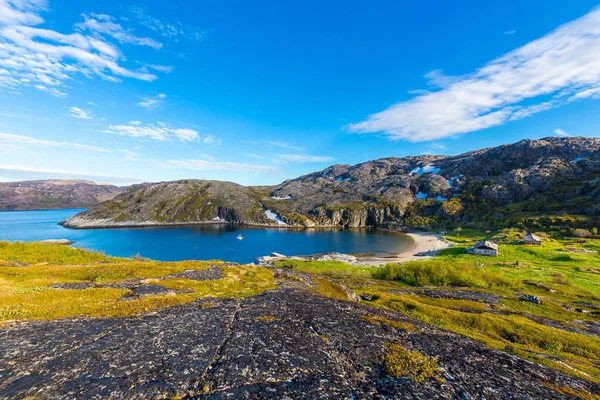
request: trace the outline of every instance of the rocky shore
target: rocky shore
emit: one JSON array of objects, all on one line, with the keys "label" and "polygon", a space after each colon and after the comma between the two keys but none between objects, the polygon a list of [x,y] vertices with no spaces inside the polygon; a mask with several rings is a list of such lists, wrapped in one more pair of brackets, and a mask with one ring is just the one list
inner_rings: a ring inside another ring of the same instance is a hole
[{"label": "rocky shore", "polygon": [[425,259],[433,256],[439,251],[450,247],[449,243],[445,241],[441,235],[428,232],[420,233],[406,233],[413,241],[412,247],[401,253],[373,254],[358,254],[354,255],[339,253],[331,253],[303,256],[287,256],[280,253],[274,253],[256,258],[256,264],[264,266],[272,266],[274,261],[284,260],[288,259],[304,261],[338,261],[357,266],[380,266],[389,263],[397,263],[414,260]]}]

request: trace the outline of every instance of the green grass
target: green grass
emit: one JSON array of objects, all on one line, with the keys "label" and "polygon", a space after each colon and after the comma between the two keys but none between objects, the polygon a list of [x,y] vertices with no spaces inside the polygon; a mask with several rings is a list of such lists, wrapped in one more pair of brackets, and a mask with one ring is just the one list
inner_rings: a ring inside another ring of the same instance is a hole
[{"label": "green grass", "polygon": [[0,241],[0,265],[13,262],[26,263],[70,264],[76,264],[106,262],[117,260],[117,258],[107,256],[98,252],[93,252],[69,246],[57,244],[14,242]]},{"label": "green grass", "polygon": [[334,278],[344,278],[351,279],[370,278],[372,271],[377,268],[371,267],[359,267],[337,261],[314,261],[292,260],[285,260],[275,261],[274,266],[281,268],[287,268],[309,273],[314,274],[318,274]]},{"label": "green grass", "polygon": [[[192,261],[172,262],[162,262],[112,258],[101,254],[59,245],[34,243],[14,243],[0,242],[0,258],[10,260],[0,264],[0,321],[52,319],[83,317],[121,317],[139,314],[166,307],[186,303],[203,298],[243,297],[256,295],[275,287],[273,271],[265,268],[250,265],[224,266],[221,261],[205,262]],[[161,285],[179,291],[158,295],[147,296],[122,302],[121,298],[130,294],[130,289],[97,286],[83,289],[65,289],[51,288],[52,284],[81,283],[107,284],[133,279],[141,280],[141,283]],[[222,266],[225,277],[212,281],[197,281],[185,279],[164,279],[169,275],[188,270],[202,270],[214,266]]]},{"label": "green grass", "polygon": [[432,260],[408,262],[401,264],[388,264],[382,268],[373,271],[372,276],[376,279],[399,281],[411,286],[450,286],[484,288],[497,287],[512,287],[516,285],[516,281],[501,274],[483,268],[479,268],[470,263],[464,262],[449,263],[443,260],[433,259]]}]

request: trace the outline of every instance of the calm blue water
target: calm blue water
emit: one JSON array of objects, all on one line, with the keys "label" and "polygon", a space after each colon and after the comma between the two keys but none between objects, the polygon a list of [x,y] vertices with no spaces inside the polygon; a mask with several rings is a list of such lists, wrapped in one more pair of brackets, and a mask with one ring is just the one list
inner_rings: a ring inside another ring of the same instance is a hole
[{"label": "calm blue water", "polygon": [[[77,230],[64,228],[57,223],[83,210],[71,209],[66,210],[30,211],[12,211],[0,212],[0,240],[19,241],[31,241],[49,239],[68,239],[76,242],[75,246],[102,251],[110,255],[127,257],[137,254],[156,260],[171,261],[190,259],[206,260],[215,259],[244,263],[253,262],[255,257],[277,252],[287,255],[304,255],[336,251],[344,253],[368,253],[402,252],[413,244],[412,239],[402,234],[364,229],[356,229],[339,231],[331,230],[308,230],[262,229],[224,225],[105,229]],[[245,237],[242,241],[236,238],[240,233]]]}]

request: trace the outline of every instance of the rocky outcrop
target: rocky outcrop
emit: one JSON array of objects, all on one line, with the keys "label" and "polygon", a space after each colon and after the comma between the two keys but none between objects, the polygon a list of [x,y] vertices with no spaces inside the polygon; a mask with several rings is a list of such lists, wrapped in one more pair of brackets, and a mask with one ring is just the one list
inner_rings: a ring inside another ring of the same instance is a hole
[{"label": "rocky outcrop", "polygon": [[[435,398],[478,399],[567,399],[583,393],[592,397],[600,394],[600,386],[498,350],[494,350],[475,340],[430,326],[397,313],[386,312],[360,304],[324,298],[310,290],[281,288],[258,296],[236,300],[212,299],[210,304],[191,303],[138,317],[115,319],[106,318],[30,322],[5,325],[0,332],[0,398],[116,398],[139,399],[163,398],[216,399],[226,398],[329,399],[431,399]],[[407,376],[394,377],[387,375],[382,361],[386,343],[392,343],[438,360],[441,371],[441,379],[428,378],[419,383]],[[415,326],[411,331],[401,326]]]},{"label": "rocky outcrop", "polygon": [[35,210],[77,208],[86,208],[95,206],[102,202],[112,199],[125,189],[108,184],[98,184],[89,181],[75,180],[43,180],[39,181],[29,181],[0,183],[0,211],[13,210]]},{"label": "rocky outcrop", "polygon": [[[195,223],[232,223],[284,227],[361,227],[368,226],[398,228],[423,224],[423,218],[435,218],[461,222],[477,219],[481,213],[498,214],[497,208],[513,203],[538,199],[547,193],[562,207],[569,203],[569,212],[600,216],[600,208],[593,206],[600,197],[600,138],[548,138],[538,140],[524,140],[518,143],[451,156],[426,156],[381,159],[354,165],[337,165],[269,187],[245,187],[229,182],[190,180],[137,185],[113,199],[65,221],[67,227],[129,226]],[[539,201],[544,207],[552,202]],[[575,196],[583,199],[574,202]],[[553,212],[548,206],[546,213]]]}]

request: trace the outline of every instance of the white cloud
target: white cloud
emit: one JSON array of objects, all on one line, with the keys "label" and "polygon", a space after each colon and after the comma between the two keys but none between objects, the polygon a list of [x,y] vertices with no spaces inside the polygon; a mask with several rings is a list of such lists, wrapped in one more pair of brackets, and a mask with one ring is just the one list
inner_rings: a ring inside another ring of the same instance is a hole
[{"label": "white cloud", "polygon": [[505,31],[504,34],[507,35],[512,35],[516,33],[516,30],[507,30],[509,31]]},{"label": "white cloud", "polygon": [[168,124],[162,122],[158,122],[155,124],[149,124],[143,125],[138,121],[131,121],[129,125],[109,125],[107,130],[103,130],[102,132],[110,133],[142,139],[149,139],[157,141],[167,141],[177,139],[184,142],[188,142],[198,140],[200,137],[197,131],[186,128],[174,128]]},{"label": "white cloud", "polygon": [[160,94],[153,98],[147,97],[143,97],[141,101],[137,103],[137,105],[148,110],[148,111],[153,110],[161,106],[163,102],[163,100],[167,97],[166,94]]},{"label": "white cloud", "polygon": [[93,117],[90,112],[89,110],[84,110],[80,108],[76,107],[72,106],[74,107],[69,107],[69,115],[72,117],[79,119],[84,119],[88,120],[93,119]]},{"label": "white cloud", "polygon": [[120,184],[127,185],[140,182],[141,180],[137,178],[107,175],[95,173],[56,169],[50,168],[36,168],[24,166],[12,165],[0,165],[0,173],[3,178],[10,181],[46,179],[82,179],[99,182],[110,182],[113,184]]},{"label": "white cloud", "polygon": [[87,104],[93,106],[97,106],[97,104],[93,102],[89,102],[88,100]]},{"label": "white cloud", "polygon": [[104,15],[90,17],[84,14],[84,22],[76,26],[77,32],[63,33],[54,30],[38,27],[45,22],[41,15],[48,8],[45,0],[0,0],[0,86],[12,91],[22,86],[32,87],[58,97],[66,97],[66,92],[57,89],[80,74],[91,79],[95,76],[117,83],[122,78],[130,78],[147,81],[154,81],[158,76],[148,72],[146,67],[139,70],[130,69],[122,65],[126,60],[120,49],[108,39],[113,39],[120,43],[130,43],[158,48],[158,44],[150,39],[135,37],[115,22],[111,17]]},{"label": "white cloud", "polygon": [[116,23],[114,17],[104,14],[97,14],[93,13],[89,15],[83,14],[84,22],[75,25],[80,31],[88,31],[94,33],[107,35],[115,39],[121,43],[127,43],[142,46],[147,46],[156,49],[160,49],[163,44],[150,38],[144,37],[138,37],[125,30],[120,24]]},{"label": "white cloud", "polygon": [[558,128],[554,130],[554,132],[557,136],[566,137],[570,137],[571,135],[563,130],[559,128]]},{"label": "white cloud", "polygon": [[44,0],[2,0],[0,3],[0,24],[14,25],[18,24],[35,25],[42,23],[43,19],[38,14],[39,11],[47,9],[47,2]]},{"label": "white cloud", "polygon": [[600,8],[596,8],[584,16],[560,27],[548,34],[490,62],[482,68],[465,76],[442,79],[439,73],[435,77],[436,90],[419,94],[410,100],[398,103],[381,112],[369,116],[366,120],[347,126],[351,133],[382,133],[394,140],[422,141],[433,140],[500,125],[583,98],[600,98]]},{"label": "white cloud", "polygon": [[228,162],[220,162],[202,159],[195,159],[191,160],[170,160],[161,165],[164,167],[171,168],[181,168],[200,171],[228,171],[248,173],[255,173],[259,172],[266,173],[275,173],[279,172],[277,168],[270,166],[259,165]]},{"label": "white cloud", "polygon": [[297,163],[319,163],[330,162],[334,160],[334,158],[327,156],[316,156],[304,154],[281,154],[276,156],[276,161],[290,162]]},{"label": "white cloud", "polygon": [[75,149],[95,151],[104,152],[111,152],[109,150],[99,147],[75,143],[54,141],[50,140],[38,139],[26,136],[17,135],[4,133],[0,133],[0,143],[11,144],[34,145],[38,146],[51,147],[73,148]]}]

